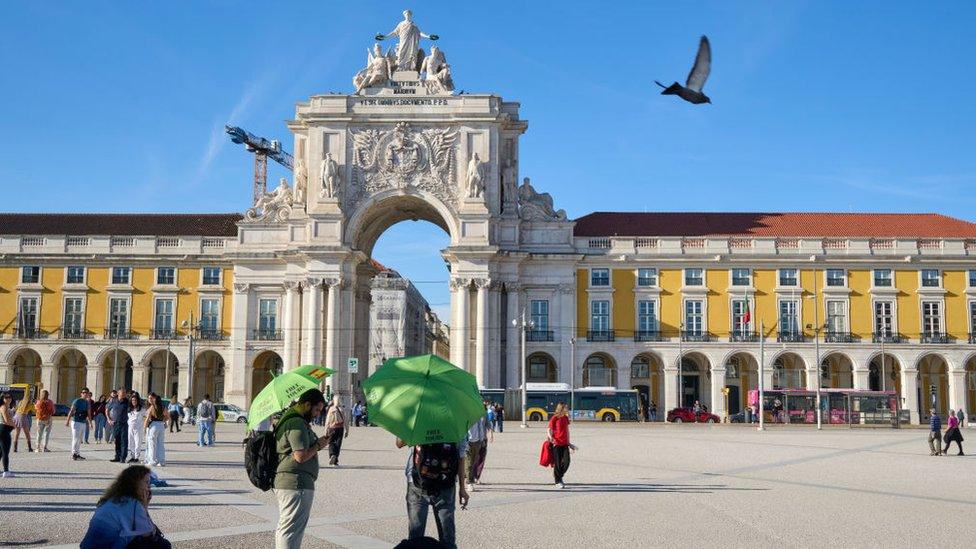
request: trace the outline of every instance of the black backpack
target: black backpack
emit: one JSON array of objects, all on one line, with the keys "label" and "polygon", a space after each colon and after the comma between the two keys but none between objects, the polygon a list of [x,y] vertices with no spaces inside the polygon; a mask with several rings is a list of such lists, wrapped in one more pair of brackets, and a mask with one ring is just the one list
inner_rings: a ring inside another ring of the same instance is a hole
[{"label": "black backpack", "polygon": [[279,460],[277,449],[276,438],[274,432],[263,431],[259,432],[255,431],[249,437],[244,440],[245,452],[245,466],[248,477],[252,484],[263,491],[272,489]]},{"label": "black backpack", "polygon": [[436,492],[453,485],[457,477],[459,465],[458,446],[452,443],[441,443],[416,446],[413,451],[413,480],[415,485],[427,492]]}]

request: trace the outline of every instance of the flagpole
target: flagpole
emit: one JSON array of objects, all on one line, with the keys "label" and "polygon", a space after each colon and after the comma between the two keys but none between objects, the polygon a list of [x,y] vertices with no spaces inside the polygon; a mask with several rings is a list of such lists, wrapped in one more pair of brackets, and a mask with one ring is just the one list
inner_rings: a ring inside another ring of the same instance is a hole
[{"label": "flagpole", "polygon": [[761,319],[760,326],[760,336],[759,381],[759,401],[757,406],[759,415],[759,425],[758,430],[760,431],[764,430],[764,415],[763,411],[764,401],[764,342],[765,338],[764,327],[764,323]]}]

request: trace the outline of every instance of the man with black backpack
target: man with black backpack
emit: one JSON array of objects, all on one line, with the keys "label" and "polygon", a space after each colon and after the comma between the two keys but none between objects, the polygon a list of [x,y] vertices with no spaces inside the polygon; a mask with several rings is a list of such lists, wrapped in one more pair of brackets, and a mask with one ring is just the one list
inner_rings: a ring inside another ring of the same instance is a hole
[{"label": "man with black backpack", "polygon": [[[406,499],[408,519],[408,540],[424,539],[427,521],[428,508],[433,506],[439,541],[447,548],[456,548],[455,533],[455,506],[454,493],[455,485],[459,486],[458,499],[462,510],[466,508],[469,500],[469,495],[465,488],[465,457],[468,441],[464,440],[459,443],[442,443],[413,446],[406,467],[407,488]],[[398,438],[396,444],[399,449],[407,445],[404,442]]]},{"label": "man with black backpack", "polygon": [[311,421],[319,415],[325,406],[325,397],[319,389],[309,389],[300,396],[296,404],[285,411],[273,434],[276,440],[278,461],[273,484],[279,507],[279,519],[275,537],[276,549],[300,549],[312,505],[315,485],[319,469],[317,453],[328,446],[327,437],[317,437],[310,425]]}]

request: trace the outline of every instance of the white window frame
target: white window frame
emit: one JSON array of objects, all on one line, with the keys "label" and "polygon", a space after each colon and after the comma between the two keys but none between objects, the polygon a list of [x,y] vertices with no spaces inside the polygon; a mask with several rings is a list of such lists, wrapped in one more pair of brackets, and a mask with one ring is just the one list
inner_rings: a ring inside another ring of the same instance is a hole
[{"label": "white window frame", "polygon": [[[117,286],[131,286],[132,282],[133,274],[133,269],[131,266],[118,265],[110,267],[109,278],[109,284]],[[115,269],[127,269],[127,282],[115,282]]]},{"label": "white window frame", "polygon": [[976,288],[976,269],[971,269],[967,271],[967,288]]},{"label": "white window frame", "polygon": [[[155,272],[155,276],[154,285],[159,286],[174,286],[178,285],[178,281],[179,271],[178,267],[169,265],[164,265],[156,267]],[[173,282],[160,282],[160,271],[163,269],[173,269]]]},{"label": "white window frame", "polygon": [[[87,277],[89,269],[84,265],[69,265],[65,267],[64,285],[83,285],[87,284]],[[82,280],[79,282],[74,282],[70,281],[70,270],[74,268],[78,268],[82,269]]]},{"label": "white window frame", "polygon": [[[200,286],[209,287],[221,287],[223,282],[223,268],[218,266],[205,266],[201,267],[200,272]],[[213,284],[206,282],[205,273],[207,269],[216,269],[218,273],[218,279],[217,283]]]},{"label": "white window frame", "polygon": [[[640,288],[654,288],[659,286],[659,276],[658,269],[653,267],[642,267],[637,269],[637,273],[636,286]],[[641,284],[641,271],[649,271],[653,273],[651,278],[653,279],[653,284]]]},{"label": "white window frame", "polygon": [[[848,288],[848,274],[847,269],[832,267],[828,268],[824,268],[823,273],[824,278],[822,287],[825,289],[838,288]],[[829,282],[830,279],[828,275],[829,271],[839,271],[843,273],[842,278],[842,284],[838,286],[839,285],[830,285]]]},{"label": "white window frame", "polygon": [[125,323],[121,328],[123,332],[131,333],[132,329],[131,324],[131,306],[132,300],[130,295],[110,294],[107,297],[106,312],[106,320],[105,324],[107,332],[111,333],[112,327],[112,300],[122,300],[125,304]]},{"label": "white window frame", "polygon": [[[851,333],[850,325],[849,304],[849,299],[840,299],[826,298],[824,301],[824,324],[827,325],[826,333],[846,334]],[[841,303],[841,317],[843,324],[843,329],[838,331],[831,330],[829,326],[829,321],[830,317],[829,306],[830,303]]]},{"label": "white window frame", "polygon": [[81,301],[80,320],[78,328],[79,333],[84,333],[85,329],[86,305],[87,305],[85,295],[79,295],[79,293],[69,294],[65,294],[62,298],[61,325],[63,330],[66,326],[67,304],[67,300],[77,300]]},{"label": "white window frame", "polygon": [[[943,279],[943,273],[941,269],[919,269],[919,288],[923,290],[929,288],[942,288],[943,286],[942,277]],[[937,273],[937,277],[936,279],[938,283],[936,286],[927,286],[924,284],[925,280],[923,273],[933,271]]]},{"label": "white window frame", "polygon": [[[782,297],[777,299],[777,307],[776,311],[777,315],[777,334],[793,334],[802,336],[804,332],[802,304],[803,300],[799,297]],[[793,302],[795,305],[796,313],[796,331],[786,332],[783,330],[782,319],[782,302]]]},{"label": "white window frame", "polygon": [[[740,333],[747,335],[753,332],[752,328],[755,324],[754,319],[751,318],[749,324],[744,326],[744,330],[740,332],[736,332],[736,324],[735,303],[748,303],[749,310],[752,311],[752,316],[754,316],[755,307],[754,300],[751,296],[733,295],[729,295],[729,324],[730,336]],[[740,316],[744,316],[745,312],[744,310]]]},{"label": "white window frame", "polygon": [[[735,267],[729,269],[729,286],[737,288],[747,288],[753,286],[753,271],[751,268]],[[747,272],[747,284],[735,284],[735,277],[734,273],[738,270],[743,270]]]},{"label": "white window frame", "polygon": [[[895,287],[895,270],[890,268],[875,268],[877,269],[872,269],[871,276],[872,274],[871,285],[872,288],[876,288],[891,289]],[[877,278],[878,280],[877,273],[878,271],[888,271],[889,275],[889,285],[885,286],[879,286],[876,284]]]},{"label": "white window frame", "polygon": [[880,335],[882,334],[876,330],[879,328],[877,321],[877,303],[888,303],[891,308],[891,337],[896,337],[899,333],[897,322],[898,318],[897,311],[897,300],[893,297],[889,299],[873,299],[871,303],[871,311],[872,333]]},{"label": "white window frame", "polygon": [[704,335],[709,333],[708,322],[708,308],[707,306],[708,300],[703,297],[696,297],[692,298],[685,298],[682,300],[681,319],[681,323],[685,326],[679,330],[682,334],[691,332],[688,325],[688,311],[687,307],[689,302],[697,302],[701,304],[701,331],[694,335]]},{"label": "white window frame", "polygon": [[[638,297],[635,304],[635,326],[637,332],[641,332],[660,333],[660,300],[656,298],[644,298]],[[654,325],[654,329],[650,330],[642,330],[640,325],[641,317],[640,306],[642,302],[648,302],[652,304],[654,314],[652,316]]]},{"label": "white window frame", "polygon": [[[589,288],[598,288],[603,289],[612,288],[612,269],[608,268],[595,267],[589,269]],[[601,285],[594,284],[594,271],[607,271],[607,284],[599,284]]]},{"label": "white window frame", "polygon": [[[536,299],[529,299],[529,308],[530,318],[534,323],[536,315],[534,311],[533,304],[537,302],[545,303],[545,324],[535,323],[533,330],[536,331],[549,331],[551,323],[551,304],[549,298],[540,298]],[[544,315],[539,315],[537,316],[541,317]]]},{"label": "white window frame", "polygon": [[[923,337],[927,335],[940,335],[946,333],[945,324],[945,301],[942,299],[921,299],[919,305],[920,337]],[[936,304],[938,307],[938,329],[934,332],[925,332],[925,326],[926,322],[925,307],[926,304]]]},{"label": "white window frame", "polygon": [[198,308],[199,312],[200,324],[202,326],[204,315],[203,303],[206,301],[216,301],[217,304],[216,326],[212,329],[217,332],[221,332],[222,328],[222,314],[223,300],[219,297],[211,295],[201,295],[198,302]]},{"label": "white window frame", "polygon": [[257,330],[260,331],[269,329],[261,326],[261,319],[262,315],[261,304],[262,301],[274,301],[275,322],[275,326],[269,330],[274,331],[281,330],[281,313],[282,301],[279,296],[258,296],[257,301]]},{"label": "white window frame", "polygon": [[[18,280],[19,284],[26,285],[41,285],[43,280],[43,266],[39,265],[21,265],[20,271]],[[24,280],[24,268],[37,268],[37,280],[34,282],[28,282]]]},{"label": "white window frame", "polygon": [[[792,267],[786,267],[782,268],[777,268],[777,287],[790,288],[795,288],[799,287],[800,283],[800,269]],[[782,284],[783,279],[782,272],[785,270],[794,271],[796,284]]]},{"label": "white window frame", "polygon": [[[706,269],[703,267],[685,267],[682,272],[682,286],[689,288],[703,288],[707,286],[706,273]],[[688,284],[688,270],[697,270],[701,272],[701,284]]]},{"label": "white window frame", "polygon": [[970,337],[976,336],[976,300],[970,300],[967,304],[968,323],[969,327],[969,333]]},{"label": "white window frame", "polygon": [[170,301],[172,304],[172,324],[169,330],[171,333],[175,334],[177,329],[177,305],[178,301],[175,297],[165,296],[154,296],[153,301],[153,311],[151,333],[161,330],[157,323],[157,309],[160,301]]},{"label": "white window frame", "polygon": [[[588,324],[590,332],[608,332],[614,329],[613,326],[613,304],[611,299],[590,299],[588,307]],[[594,319],[593,304],[598,302],[603,302],[607,303],[607,325],[605,330],[598,330],[594,328],[593,321]]]},{"label": "white window frame", "polygon": [[[14,322],[15,330],[18,330],[21,326],[21,321],[23,308],[22,307],[23,300],[33,300],[36,302],[33,326],[31,328],[36,331],[39,331],[41,312],[42,296],[37,293],[31,293],[19,294],[17,297],[17,307],[15,320]],[[25,325],[24,327],[29,327]]]}]

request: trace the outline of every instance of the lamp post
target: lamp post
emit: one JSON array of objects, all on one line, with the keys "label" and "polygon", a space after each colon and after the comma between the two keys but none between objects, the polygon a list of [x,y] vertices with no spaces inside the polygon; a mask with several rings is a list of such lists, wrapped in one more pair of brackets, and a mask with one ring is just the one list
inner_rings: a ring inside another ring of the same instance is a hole
[{"label": "lamp post", "polygon": [[527,428],[527,384],[526,361],[525,347],[526,343],[526,329],[534,329],[534,324],[531,320],[527,322],[525,316],[525,309],[523,308],[521,312],[520,318],[512,320],[512,325],[520,330],[520,344],[522,385],[521,389],[522,401],[522,407],[521,428]]},{"label": "lamp post", "polygon": [[678,344],[679,350],[677,359],[678,365],[677,388],[677,408],[683,408],[683,365],[682,361],[683,357],[683,330],[684,326],[683,322],[679,322]]},{"label": "lamp post", "polygon": [[119,344],[119,340],[121,328],[119,324],[119,319],[120,315],[117,313],[113,313],[113,319],[111,324],[114,328],[115,349],[114,350],[113,375],[113,382],[112,389],[119,389],[118,380],[118,364]]},{"label": "lamp post", "polygon": [[182,323],[182,327],[187,330],[189,343],[188,354],[188,372],[187,395],[193,401],[197,400],[193,398],[193,381],[194,335],[194,331],[197,327],[194,323],[194,317],[193,312],[191,309],[189,321],[185,321]]},{"label": "lamp post", "polygon": [[814,324],[816,375],[817,380],[816,401],[816,418],[818,431],[822,429],[822,404],[821,400],[822,384],[821,360],[820,356],[819,343],[820,335],[822,327],[819,320],[819,302],[817,298],[818,286],[818,279],[817,270],[814,268],[814,291],[812,296],[807,296],[814,301],[814,312],[815,320]]}]

